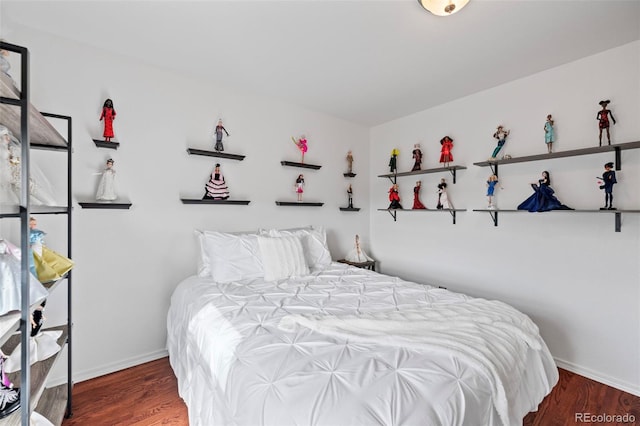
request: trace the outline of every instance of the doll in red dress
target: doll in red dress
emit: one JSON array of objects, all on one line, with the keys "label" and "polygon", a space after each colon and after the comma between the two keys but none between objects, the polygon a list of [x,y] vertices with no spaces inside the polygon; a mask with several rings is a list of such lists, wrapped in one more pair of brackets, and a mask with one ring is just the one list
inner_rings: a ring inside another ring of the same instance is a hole
[{"label": "doll in red dress", "polygon": [[103,105],[102,112],[100,116],[100,121],[104,121],[104,130],[103,135],[106,142],[110,142],[114,136],[113,125],[113,121],[116,116],[116,112],[113,106],[113,102],[111,99],[107,99]]},{"label": "doll in red dress", "polygon": [[606,130],[606,134],[608,142],[608,145],[611,145],[610,130],[609,132],[610,125],[609,116],[614,125],[616,121],[611,111],[607,107],[611,100],[603,100],[598,103],[602,108],[597,115],[597,119],[599,123],[599,146],[602,146],[602,136],[603,130]]},{"label": "doll in red dress", "polygon": [[420,196],[421,185],[421,181],[417,181],[415,186],[414,189],[414,198],[413,209],[426,209],[426,208],[419,198]]},{"label": "doll in red dress", "polygon": [[441,146],[441,154],[439,162],[444,164],[444,167],[448,167],[449,163],[453,161],[453,157],[451,153],[453,146],[453,140],[449,136],[445,136],[440,140]]},{"label": "doll in red dress", "polygon": [[389,196],[390,204],[388,208],[389,209],[401,209],[403,208],[401,204],[400,203],[400,198],[397,184],[393,184],[389,191]]}]

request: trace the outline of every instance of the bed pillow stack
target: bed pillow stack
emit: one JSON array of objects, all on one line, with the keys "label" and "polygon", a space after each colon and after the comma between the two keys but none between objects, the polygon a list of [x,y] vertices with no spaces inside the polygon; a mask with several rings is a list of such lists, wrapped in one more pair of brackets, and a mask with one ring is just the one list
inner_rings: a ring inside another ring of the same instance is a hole
[{"label": "bed pillow stack", "polygon": [[332,259],[327,245],[326,236],[326,230],[322,227],[315,228],[309,227],[303,228],[281,229],[260,230],[260,234],[275,237],[281,237],[290,236],[299,238],[302,244],[305,258],[310,269],[317,269],[326,267],[331,263]]},{"label": "bed pillow stack", "polygon": [[265,272],[264,279],[267,281],[274,281],[297,276],[301,276],[309,274],[309,269],[304,256],[301,238],[293,236],[273,237],[265,236],[258,236],[258,242]]}]

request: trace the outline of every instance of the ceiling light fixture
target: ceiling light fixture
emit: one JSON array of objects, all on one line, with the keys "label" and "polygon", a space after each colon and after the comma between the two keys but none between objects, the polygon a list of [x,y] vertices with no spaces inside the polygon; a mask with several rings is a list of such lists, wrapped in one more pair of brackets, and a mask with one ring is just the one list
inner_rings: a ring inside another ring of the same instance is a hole
[{"label": "ceiling light fixture", "polygon": [[439,16],[448,16],[461,10],[470,0],[418,0],[422,7],[433,14]]}]

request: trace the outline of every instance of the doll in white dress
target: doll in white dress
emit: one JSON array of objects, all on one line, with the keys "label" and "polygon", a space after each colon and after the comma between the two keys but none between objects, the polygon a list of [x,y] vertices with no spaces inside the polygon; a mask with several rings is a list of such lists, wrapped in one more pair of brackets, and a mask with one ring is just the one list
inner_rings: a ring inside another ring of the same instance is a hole
[{"label": "doll in white dress", "polygon": [[96,195],[96,200],[101,201],[112,201],[118,198],[115,192],[115,176],[116,172],[113,168],[114,160],[110,158],[107,160],[106,165],[101,177]]},{"label": "doll in white dress", "polygon": [[345,260],[355,263],[363,263],[369,261],[373,261],[373,259],[366,254],[360,245],[359,237],[357,234],[355,237],[355,244],[353,249],[346,255]]}]

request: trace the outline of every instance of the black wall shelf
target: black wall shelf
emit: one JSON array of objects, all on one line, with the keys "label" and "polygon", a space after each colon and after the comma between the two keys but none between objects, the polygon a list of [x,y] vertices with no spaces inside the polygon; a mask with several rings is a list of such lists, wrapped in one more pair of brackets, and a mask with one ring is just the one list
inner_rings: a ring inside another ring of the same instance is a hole
[{"label": "black wall shelf", "polygon": [[343,207],[339,207],[340,211],[360,211],[360,208],[355,208]]},{"label": "black wall shelf", "polygon": [[94,144],[98,147],[103,148],[114,149],[118,150],[120,143],[118,142],[109,141],[93,139]]},{"label": "black wall shelf", "polygon": [[234,205],[247,205],[251,202],[247,200],[233,200],[225,199],[227,200],[205,199],[197,199],[181,198],[182,204],[202,204],[217,205],[221,204]]},{"label": "black wall shelf", "polygon": [[187,148],[187,153],[191,155],[196,155],[213,157],[222,158],[240,161],[244,160],[246,156],[242,155],[226,153],[225,152],[205,150],[192,148]]},{"label": "black wall shelf", "polygon": [[415,212],[436,213],[449,212],[452,217],[452,221],[455,226],[456,222],[456,213],[465,211],[468,209],[378,209],[378,211],[387,211],[393,218],[395,222],[397,219],[397,211],[408,212]]},{"label": "black wall shelf", "polygon": [[106,202],[99,202],[81,202],[77,203],[83,208],[88,209],[129,209],[132,205],[132,203],[128,203]]},{"label": "black wall shelf", "polygon": [[287,161],[281,161],[281,165],[286,166],[292,167],[305,168],[317,170],[321,168],[321,166],[319,165],[295,162]]},{"label": "black wall shelf", "polygon": [[324,202],[303,202],[291,201],[293,202],[287,201],[275,201],[276,205],[281,206],[297,206],[301,207],[305,206],[307,207],[311,206],[312,207],[316,207],[323,206]]},{"label": "black wall shelf", "polygon": [[354,173],[343,173],[343,176],[346,177],[354,177],[357,175]]},{"label": "black wall shelf", "polygon": [[449,171],[452,175],[454,185],[456,182],[456,174],[457,170],[461,170],[466,169],[466,166],[459,166],[455,165],[444,167],[432,168],[421,170],[411,171],[407,172],[393,173],[378,175],[378,177],[388,177],[395,185],[397,177],[417,175],[436,173],[439,173],[445,171]]}]

